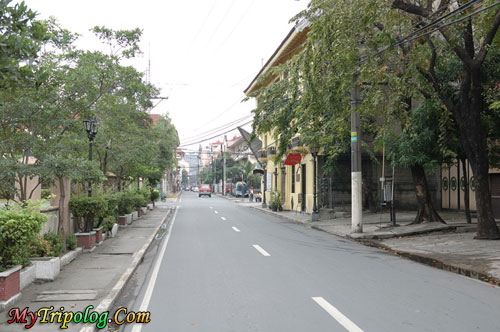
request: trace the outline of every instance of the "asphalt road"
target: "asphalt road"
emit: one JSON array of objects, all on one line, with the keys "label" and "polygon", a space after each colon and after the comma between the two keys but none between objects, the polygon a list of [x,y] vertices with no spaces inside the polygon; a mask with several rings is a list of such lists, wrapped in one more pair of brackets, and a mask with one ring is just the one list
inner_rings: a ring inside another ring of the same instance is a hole
[{"label": "asphalt road", "polygon": [[155,257],[160,257],[156,279],[153,262],[144,279],[144,284],[135,299],[135,310],[142,304],[151,312],[151,323],[141,325],[128,325],[125,331],[144,332],[162,331],[171,332],[197,331],[208,332],[241,332],[245,331],[288,332],[363,331],[368,332],[477,331],[500,332],[500,289],[481,282],[412,262],[360,244],[285,221],[216,196],[200,198],[194,193],[184,192],[169,235],[164,237],[162,245],[167,245],[162,258],[160,250],[155,251]]}]

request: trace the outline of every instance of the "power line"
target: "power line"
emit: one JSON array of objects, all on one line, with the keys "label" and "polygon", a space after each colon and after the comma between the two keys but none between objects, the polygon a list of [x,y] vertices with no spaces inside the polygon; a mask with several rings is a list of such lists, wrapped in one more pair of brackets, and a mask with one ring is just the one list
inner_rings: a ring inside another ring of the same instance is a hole
[{"label": "power line", "polygon": [[211,135],[220,130],[223,130],[238,123],[239,122],[243,121],[253,116],[254,115],[250,114],[238,119],[217,127],[209,130],[205,132],[192,136],[188,138],[184,138],[183,140],[186,141],[196,140],[201,138],[204,136]]},{"label": "power line", "polygon": [[448,23],[430,31],[427,30],[437,25],[445,20],[455,16],[461,13],[470,7],[482,0],[472,0],[447,14],[440,17],[421,28],[400,39],[394,43],[371,55],[365,57],[364,59],[360,60],[360,63],[364,63],[369,59],[374,57],[379,56],[386,52],[391,48],[399,46],[417,39],[430,34],[450,25],[457,23],[465,19],[470,17],[499,4],[500,4],[500,1],[494,4],[484,8],[462,18],[452,22]]},{"label": "power line", "polygon": [[179,147],[180,148],[183,146],[195,145],[196,144],[201,143],[214,138],[219,137],[222,135],[230,132],[237,129],[237,127],[243,126],[249,124],[253,122],[253,118],[252,120],[240,125],[236,127],[231,128],[231,129],[211,137],[205,138],[196,142],[193,142],[184,144],[180,144]]}]

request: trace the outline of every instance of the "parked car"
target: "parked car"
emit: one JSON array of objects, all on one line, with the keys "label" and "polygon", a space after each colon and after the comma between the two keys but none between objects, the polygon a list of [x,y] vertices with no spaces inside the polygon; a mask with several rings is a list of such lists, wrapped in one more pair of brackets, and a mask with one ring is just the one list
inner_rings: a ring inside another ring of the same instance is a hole
[{"label": "parked car", "polygon": [[193,192],[199,192],[199,187],[195,186],[194,188],[193,186]]},{"label": "parked car", "polygon": [[207,196],[211,197],[211,188],[209,184],[202,184],[199,190],[199,197],[201,197],[203,195],[209,195]]}]

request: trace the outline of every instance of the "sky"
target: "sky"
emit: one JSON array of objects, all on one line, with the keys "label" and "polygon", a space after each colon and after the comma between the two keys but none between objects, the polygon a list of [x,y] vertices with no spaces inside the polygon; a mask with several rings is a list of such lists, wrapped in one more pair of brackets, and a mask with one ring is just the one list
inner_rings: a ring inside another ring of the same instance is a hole
[{"label": "sky", "polygon": [[[294,15],[306,8],[308,0],[158,0],[88,0],[84,1],[68,0],[25,0],[28,7],[39,13],[38,18],[44,19],[52,16],[56,18],[62,27],[82,35],[76,44],[79,48],[93,50],[102,48],[100,43],[88,30],[97,25],[117,30],[139,28],[143,30],[141,45],[142,54],[131,64],[145,74],[150,67],[150,82],[161,89],[161,96],[169,98],[160,102],[150,113],[168,114],[177,128],[181,143],[187,151],[198,147],[199,138],[206,138],[235,127],[251,120],[251,111],[255,105],[253,100],[242,103],[244,96],[243,90],[247,87],[293,26],[289,21]],[[218,138],[202,142],[203,146]],[[228,124],[226,130],[217,129]],[[236,131],[227,134],[230,139]],[[204,135],[213,129],[213,134]],[[243,127],[250,130],[250,124]]]}]

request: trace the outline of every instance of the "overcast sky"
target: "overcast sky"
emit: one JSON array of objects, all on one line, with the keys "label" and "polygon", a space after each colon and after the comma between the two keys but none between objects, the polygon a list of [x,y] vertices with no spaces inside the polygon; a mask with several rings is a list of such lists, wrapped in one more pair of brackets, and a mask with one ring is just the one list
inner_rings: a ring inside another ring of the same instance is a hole
[{"label": "overcast sky", "polygon": [[[64,28],[82,35],[77,45],[85,49],[96,49],[100,43],[87,31],[93,26],[102,25],[114,29],[130,29],[138,27],[143,30],[141,48],[144,54],[134,61],[134,66],[140,71],[147,72],[149,57],[151,61],[151,82],[162,90],[161,95],[169,98],[158,105],[151,113],[169,114],[178,130],[182,144],[198,141],[195,136],[250,115],[254,101],[240,103],[244,96],[243,91],[259,71],[263,62],[267,61],[292,27],[289,23],[290,18],[307,6],[307,0],[163,0],[88,0],[84,1],[68,0],[26,0],[27,6],[38,12],[40,18],[55,17]],[[244,119],[237,124],[245,123]]]}]

